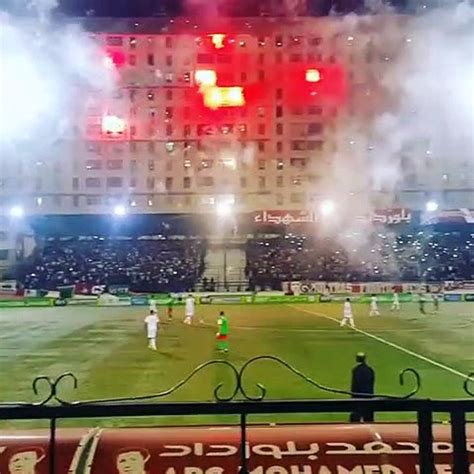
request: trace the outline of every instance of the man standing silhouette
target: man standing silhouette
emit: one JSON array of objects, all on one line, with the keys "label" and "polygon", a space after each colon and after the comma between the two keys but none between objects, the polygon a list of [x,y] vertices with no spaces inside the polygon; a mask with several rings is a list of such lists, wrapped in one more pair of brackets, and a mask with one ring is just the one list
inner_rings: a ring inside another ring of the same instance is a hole
[{"label": "man standing silhouette", "polygon": [[[351,392],[353,398],[372,398],[374,394],[375,376],[375,371],[366,363],[366,355],[363,353],[358,353],[356,356],[357,365],[352,369]],[[350,414],[350,422],[374,422],[374,413],[370,410],[361,409]]]}]

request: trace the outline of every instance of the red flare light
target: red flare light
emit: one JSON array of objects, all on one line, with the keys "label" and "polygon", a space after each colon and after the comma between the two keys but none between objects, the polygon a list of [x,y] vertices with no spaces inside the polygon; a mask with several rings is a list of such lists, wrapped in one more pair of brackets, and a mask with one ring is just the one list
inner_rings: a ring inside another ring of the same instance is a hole
[{"label": "red flare light", "polygon": [[224,46],[224,41],[226,37],[226,35],[224,34],[213,34],[209,35],[213,44],[216,49],[222,49]]},{"label": "red flare light", "polygon": [[317,69],[310,69],[306,70],[306,81],[308,82],[315,83],[320,81],[321,80],[321,76],[319,70]]},{"label": "red flare light", "polygon": [[194,75],[195,81],[198,84],[203,87],[206,87],[215,86],[217,81],[217,76],[215,71],[211,70],[196,70]]},{"label": "red flare light", "polygon": [[217,109],[221,107],[237,107],[245,105],[245,99],[242,87],[209,87],[204,92],[204,105],[212,109]]},{"label": "red flare light", "polygon": [[117,116],[113,115],[105,115],[102,119],[102,129],[103,133],[110,135],[119,135],[124,133],[126,128],[126,124],[125,120]]}]

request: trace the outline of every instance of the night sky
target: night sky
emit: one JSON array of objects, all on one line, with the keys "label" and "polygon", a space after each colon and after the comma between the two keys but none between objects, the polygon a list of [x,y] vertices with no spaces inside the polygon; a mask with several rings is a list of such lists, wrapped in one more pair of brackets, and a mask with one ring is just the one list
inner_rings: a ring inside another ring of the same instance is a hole
[{"label": "night sky", "polygon": [[[186,13],[186,0],[59,0],[60,7],[54,13],[78,16],[128,17],[175,16]],[[310,13],[316,15],[326,15],[332,10],[342,13],[356,12],[364,13],[364,0],[308,0]],[[269,0],[219,0],[221,13],[234,16],[258,16],[261,4]],[[25,14],[25,10],[18,6],[20,2],[13,0],[4,0],[0,2],[9,10],[18,14]],[[406,8],[410,0],[390,0],[390,4],[400,9]],[[218,0],[207,0],[210,2]]]}]

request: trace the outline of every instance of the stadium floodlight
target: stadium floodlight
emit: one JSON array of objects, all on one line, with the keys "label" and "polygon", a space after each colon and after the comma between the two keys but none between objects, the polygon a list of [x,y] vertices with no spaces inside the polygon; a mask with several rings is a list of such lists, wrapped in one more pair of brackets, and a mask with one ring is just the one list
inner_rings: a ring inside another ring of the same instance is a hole
[{"label": "stadium floodlight", "polygon": [[11,217],[16,218],[22,218],[24,215],[24,209],[20,206],[16,205],[12,207],[11,208],[9,213]]},{"label": "stadium floodlight", "polygon": [[430,200],[426,203],[425,208],[427,212],[434,212],[438,210],[439,206],[439,205],[436,201],[432,200]]},{"label": "stadium floodlight", "polygon": [[113,214],[118,217],[124,217],[127,213],[127,209],[122,205],[116,205],[113,210]]},{"label": "stadium floodlight", "polygon": [[233,207],[231,202],[227,201],[221,201],[216,204],[216,214],[220,217],[227,217],[233,214]]},{"label": "stadium floodlight", "polygon": [[320,211],[323,216],[328,216],[334,213],[336,207],[334,202],[330,200],[323,200],[320,206]]}]

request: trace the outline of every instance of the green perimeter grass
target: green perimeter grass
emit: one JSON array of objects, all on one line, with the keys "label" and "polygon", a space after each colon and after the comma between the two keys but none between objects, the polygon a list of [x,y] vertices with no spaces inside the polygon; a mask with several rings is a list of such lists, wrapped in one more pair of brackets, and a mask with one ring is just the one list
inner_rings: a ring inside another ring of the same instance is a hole
[{"label": "green perimeter grass", "polygon": [[[169,388],[186,376],[195,366],[214,358],[224,358],[239,367],[251,357],[262,355],[276,355],[325,386],[349,389],[351,370],[356,352],[364,351],[376,372],[376,388],[379,393],[401,394],[410,388],[398,386],[398,373],[409,366],[418,370],[422,378],[422,387],[418,397],[457,398],[466,396],[462,389],[463,377],[351,329],[339,327],[336,321],[324,317],[340,319],[342,303],[288,306],[274,305],[248,306],[198,306],[194,327],[183,325],[183,308],[175,308],[174,321],[162,324],[156,353],[148,350],[142,321],[148,309],[140,307],[102,308],[77,307],[0,310],[0,396],[3,401],[35,401],[30,382],[38,374],[55,377],[64,372],[72,371],[79,380],[79,388],[74,391],[67,382],[61,389],[62,398],[69,400],[141,395],[155,393]],[[381,318],[368,318],[369,305],[354,305],[355,320],[358,328],[467,375],[474,367],[474,305],[467,303],[443,303],[438,315],[420,315],[415,304],[404,304],[400,313],[391,313],[388,306],[381,305]],[[263,383],[267,389],[267,399],[318,398],[333,398],[337,396],[319,391],[272,361],[262,361],[249,369],[246,379],[248,393],[257,394],[255,383]],[[217,383],[224,382],[223,391],[234,382],[228,368],[213,365],[205,369],[178,391],[163,401],[211,400]],[[237,419],[230,417],[195,417],[101,420],[102,425],[203,423],[232,422]],[[224,356],[215,351],[216,320],[220,309],[224,309],[230,318],[230,352]],[[253,417],[252,421],[335,421],[348,419],[345,415],[303,415]],[[380,414],[378,420],[413,420],[413,414]],[[96,424],[97,420],[70,420],[63,424],[70,426]],[[197,323],[201,316],[204,320],[204,326]]]}]

